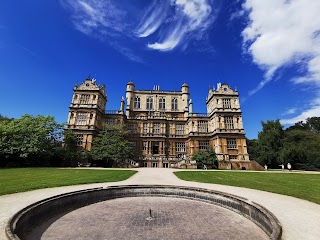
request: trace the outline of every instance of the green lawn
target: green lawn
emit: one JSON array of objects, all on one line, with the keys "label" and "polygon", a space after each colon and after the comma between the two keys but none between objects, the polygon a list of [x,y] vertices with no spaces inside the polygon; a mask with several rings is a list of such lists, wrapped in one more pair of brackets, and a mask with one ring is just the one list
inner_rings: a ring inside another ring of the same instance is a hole
[{"label": "green lawn", "polygon": [[311,201],[320,205],[320,174],[287,173],[258,172],[240,172],[218,171],[181,171],[174,174],[182,180],[219,184],[242,187],[261,190],[295,197]]},{"label": "green lawn", "polygon": [[114,182],[124,180],[136,173],[136,171],[130,170],[107,170],[73,169],[45,168],[19,168],[15,169],[0,169],[0,195],[21,192],[38,189],[80,184],[96,183],[109,182]]}]

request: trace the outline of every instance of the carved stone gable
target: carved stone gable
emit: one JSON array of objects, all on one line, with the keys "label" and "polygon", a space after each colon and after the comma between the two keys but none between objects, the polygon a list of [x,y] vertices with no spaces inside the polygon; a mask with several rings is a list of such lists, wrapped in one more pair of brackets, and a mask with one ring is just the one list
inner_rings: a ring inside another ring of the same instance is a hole
[{"label": "carved stone gable", "polygon": [[88,79],[84,81],[81,85],[76,88],[79,90],[99,90],[100,88],[97,84],[96,86],[96,81],[94,79],[90,80],[88,80]]}]

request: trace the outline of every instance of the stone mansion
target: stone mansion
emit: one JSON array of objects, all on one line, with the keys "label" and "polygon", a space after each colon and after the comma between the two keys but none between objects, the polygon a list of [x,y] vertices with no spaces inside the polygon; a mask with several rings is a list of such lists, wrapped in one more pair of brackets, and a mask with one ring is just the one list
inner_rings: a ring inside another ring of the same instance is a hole
[{"label": "stone mansion", "polygon": [[154,86],[152,90],[137,90],[133,81],[128,82],[126,88],[126,98],[121,98],[120,110],[106,110],[107,97],[104,86],[97,85],[96,81],[88,77],[83,83],[74,87],[72,99],[66,128],[71,130],[76,134],[78,145],[85,149],[90,150],[94,136],[106,124],[114,125],[122,122],[129,132],[128,138],[135,150],[135,159],[131,160],[132,165],[143,167],[159,167],[196,168],[196,163],[191,158],[193,153],[210,148],[214,150],[218,159],[219,168],[226,169],[253,169],[254,167],[248,156],[246,141],[242,120],[242,113],[240,107],[238,90],[231,89],[227,83],[218,84],[216,89],[209,89],[208,95],[206,99],[207,113],[193,113],[193,104],[189,92],[189,86],[185,83],[181,86],[181,90],[161,90],[159,86]]}]

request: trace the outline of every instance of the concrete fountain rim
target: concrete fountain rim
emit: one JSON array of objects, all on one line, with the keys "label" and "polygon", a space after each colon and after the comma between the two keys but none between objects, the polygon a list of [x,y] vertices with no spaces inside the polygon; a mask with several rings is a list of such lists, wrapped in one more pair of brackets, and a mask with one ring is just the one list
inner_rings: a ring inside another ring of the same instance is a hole
[{"label": "concrete fountain rim", "polygon": [[6,234],[9,240],[14,240],[23,239],[24,233],[33,227],[36,227],[39,223],[59,214],[69,212],[81,207],[99,202],[119,198],[149,196],[183,198],[210,203],[233,211],[245,217],[253,222],[265,232],[271,239],[280,240],[282,235],[282,227],[278,219],[268,210],[262,206],[245,198],[227,193],[214,190],[210,190],[202,188],[168,185],[116,185],[114,186],[88,189],[66,193],[47,198],[29,205],[12,216],[7,223],[6,228]]}]

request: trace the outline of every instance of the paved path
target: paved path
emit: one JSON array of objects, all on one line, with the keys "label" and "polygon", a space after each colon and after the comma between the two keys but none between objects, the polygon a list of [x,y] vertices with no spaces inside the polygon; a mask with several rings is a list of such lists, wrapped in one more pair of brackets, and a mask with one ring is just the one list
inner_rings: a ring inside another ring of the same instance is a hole
[{"label": "paved path", "polygon": [[184,181],[177,178],[172,172],[180,170],[175,169],[153,168],[138,168],[139,172],[128,179],[124,181],[108,183],[91,184],[43,189],[27,192],[0,196],[0,239],[6,239],[4,229],[5,225],[9,218],[19,210],[34,202],[56,195],[73,191],[97,187],[103,187],[115,185],[157,184],[166,185],[173,185],[197,187],[221,191],[244,197],[265,207],[275,215],[281,223],[283,228],[283,240],[320,240],[320,205],[303,200],[287,196],[256,190],[222,185],[191,182]]}]

